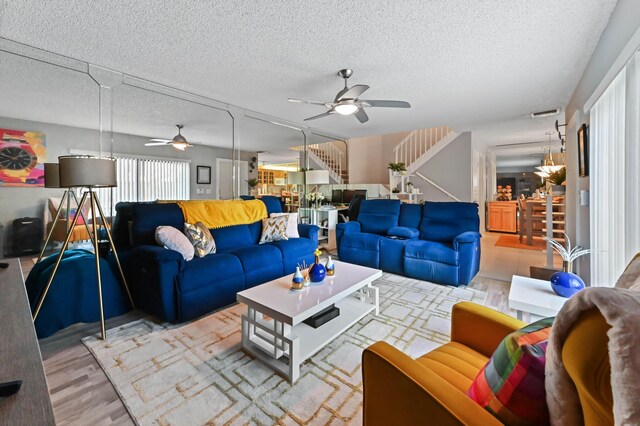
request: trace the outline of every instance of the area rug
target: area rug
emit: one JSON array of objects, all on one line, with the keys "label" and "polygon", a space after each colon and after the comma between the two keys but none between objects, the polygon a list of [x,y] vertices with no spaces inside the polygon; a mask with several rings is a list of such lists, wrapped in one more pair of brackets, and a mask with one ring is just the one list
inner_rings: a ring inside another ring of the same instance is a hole
[{"label": "area rug", "polygon": [[523,237],[522,244],[519,240],[519,235],[501,235],[496,242],[495,246],[514,248],[541,251],[546,250],[546,243],[544,239],[537,237],[532,237],[532,245],[526,244],[526,237]]},{"label": "area rug", "polygon": [[102,341],[94,337],[86,337],[83,342],[95,357],[116,389],[135,422],[140,425],[215,425],[276,424],[287,425],[362,424],[362,392],[361,359],[363,349],[380,339],[386,341],[413,357],[417,357],[449,340],[452,306],[459,301],[471,301],[482,304],[486,296],[483,291],[444,286],[385,273],[374,285],[380,289],[380,316],[368,315],[304,363],[298,380],[292,386],[262,363],[241,351],[240,317],[246,310],[246,305],[235,305],[189,323],[177,325],[155,323],[150,319],[142,319],[108,331],[108,341]]}]

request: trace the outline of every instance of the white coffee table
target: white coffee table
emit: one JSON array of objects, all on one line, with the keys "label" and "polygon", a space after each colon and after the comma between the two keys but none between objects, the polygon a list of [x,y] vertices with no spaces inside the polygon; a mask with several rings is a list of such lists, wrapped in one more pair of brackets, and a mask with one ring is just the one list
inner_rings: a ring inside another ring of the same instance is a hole
[{"label": "white coffee table", "polygon": [[[372,311],[378,316],[379,302],[378,289],[370,284],[383,274],[380,270],[342,262],[334,261],[336,268],[336,276],[325,278],[324,283],[314,283],[299,292],[291,290],[292,274],[237,293],[237,301],[246,304],[248,308],[247,313],[242,316],[242,346],[244,351],[261,360],[292,383],[298,379],[301,364],[358,321]],[[317,328],[304,324],[304,320],[333,304],[340,309],[340,315]]]},{"label": "white coffee table", "polygon": [[523,320],[523,313],[527,313],[531,314],[531,321],[546,317],[556,316],[559,311],[568,299],[557,295],[552,289],[549,281],[542,280],[514,275],[512,278],[508,301],[509,308],[517,310],[517,319]]}]

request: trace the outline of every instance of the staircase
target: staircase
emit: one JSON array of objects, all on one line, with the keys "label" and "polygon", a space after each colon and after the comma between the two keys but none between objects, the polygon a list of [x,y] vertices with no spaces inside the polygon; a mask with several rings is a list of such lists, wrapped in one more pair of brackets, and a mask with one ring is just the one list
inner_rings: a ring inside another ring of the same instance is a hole
[{"label": "staircase", "polygon": [[436,127],[416,130],[407,135],[394,149],[395,163],[403,162],[407,169],[407,174],[412,174],[432,158],[460,134],[445,126]]},{"label": "staircase", "polygon": [[[338,184],[348,184],[348,171],[342,167],[344,154],[341,150],[337,148],[331,143],[324,143],[322,144],[313,144],[307,145],[307,150],[309,159],[319,165],[320,168],[329,171],[330,178]],[[297,151],[304,151],[304,146],[299,146],[290,148]]]}]

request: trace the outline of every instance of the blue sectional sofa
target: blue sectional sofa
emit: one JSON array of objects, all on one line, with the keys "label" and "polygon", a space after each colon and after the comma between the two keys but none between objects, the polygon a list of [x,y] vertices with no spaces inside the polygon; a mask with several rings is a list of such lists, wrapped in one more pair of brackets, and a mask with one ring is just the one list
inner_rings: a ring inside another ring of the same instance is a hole
[{"label": "blue sectional sofa", "polygon": [[398,200],[363,200],[357,220],[337,225],[336,233],[339,259],[344,261],[380,269],[385,271],[432,282],[456,286],[467,285],[479,270],[480,258],[480,241],[478,207],[476,203],[453,202],[427,202],[423,205],[411,204],[403,204]]},{"label": "blue sectional sofa", "polygon": [[[180,322],[192,319],[235,302],[237,292],[294,272],[297,263],[313,263],[315,250],[318,244],[318,226],[299,224],[298,230],[301,237],[270,243],[258,244],[262,230],[261,221],[246,225],[237,225],[211,230],[218,252],[186,262],[180,253],[158,246],[155,241],[155,229],[161,225],[184,229],[184,214],[176,203],[120,203],[116,207],[117,213],[113,229],[114,239],[123,263],[123,267],[136,307],[170,322]],[[263,197],[268,213],[282,213],[278,197]]]}]

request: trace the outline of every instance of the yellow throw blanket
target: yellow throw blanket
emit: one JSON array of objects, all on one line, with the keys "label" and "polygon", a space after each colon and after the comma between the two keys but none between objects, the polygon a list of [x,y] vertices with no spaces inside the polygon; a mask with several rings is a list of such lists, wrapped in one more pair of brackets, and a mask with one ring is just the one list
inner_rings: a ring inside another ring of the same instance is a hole
[{"label": "yellow throw blanket", "polygon": [[183,213],[186,222],[192,224],[201,222],[209,228],[219,228],[233,225],[250,224],[268,217],[267,210],[265,204],[259,200],[250,200],[246,201],[238,200],[191,200],[177,202]]}]

